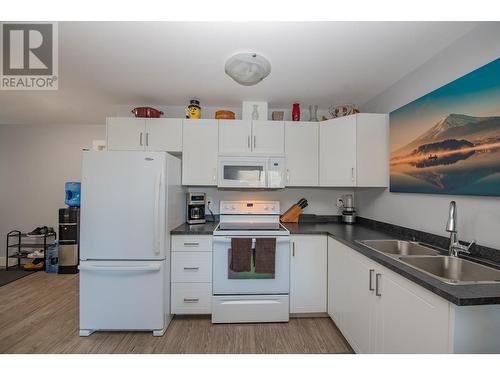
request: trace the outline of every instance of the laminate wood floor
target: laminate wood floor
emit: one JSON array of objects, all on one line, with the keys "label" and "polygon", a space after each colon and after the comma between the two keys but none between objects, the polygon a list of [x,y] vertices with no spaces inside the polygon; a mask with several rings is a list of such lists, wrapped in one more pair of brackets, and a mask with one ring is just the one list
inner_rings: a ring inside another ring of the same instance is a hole
[{"label": "laminate wood floor", "polygon": [[194,353],[351,353],[352,350],[330,318],[294,318],[288,323],[242,324],[211,324],[210,317],[175,317],[163,337],[153,337],[150,332],[119,333],[95,333],[89,337],[78,337],[78,275],[54,275],[38,272],[4,286],[0,287],[0,353]]}]

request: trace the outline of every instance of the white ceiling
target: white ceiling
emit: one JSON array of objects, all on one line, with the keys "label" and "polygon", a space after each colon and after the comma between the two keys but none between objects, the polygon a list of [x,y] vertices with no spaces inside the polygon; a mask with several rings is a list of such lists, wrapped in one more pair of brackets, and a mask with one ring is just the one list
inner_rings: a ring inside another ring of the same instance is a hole
[{"label": "white ceiling", "polygon": [[[390,86],[477,25],[464,22],[321,22],[295,23],[207,23],[124,22],[65,22],[59,24],[59,91],[0,91],[0,124],[83,124],[104,123],[105,116],[114,114],[114,108],[119,105],[185,105],[191,97],[198,97],[203,105],[240,106],[242,100],[266,100],[271,108],[289,107],[293,101],[325,107],[333,103],[352,103],[361,105]],[[231,54],[253,50],[268,58],[272,66],[271,74],[262,82],[252,87],[241,86],[224,74],[224,63]]]}]

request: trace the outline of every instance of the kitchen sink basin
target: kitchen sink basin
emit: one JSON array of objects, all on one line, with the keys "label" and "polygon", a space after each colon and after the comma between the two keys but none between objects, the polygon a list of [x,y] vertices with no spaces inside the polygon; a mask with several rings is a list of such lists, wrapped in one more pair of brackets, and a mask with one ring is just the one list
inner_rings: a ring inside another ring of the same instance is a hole
[{"label": "kitchen sink basin", "polygon": [[357,242],[379,252],[392,256],[432,256],[441,255],[438,251],[426,246],[420,244],[415,242],[396,240],[365,240]]},{"label": "kitchen sink basin", "polygon": [[500,282],[500,270],[459,258],[450,256],[433,256],[417,257],[403,256],[398,259],[414,268],[426,273],[444,282],[451,284],[465,284],[488,283],[495,283]]}]

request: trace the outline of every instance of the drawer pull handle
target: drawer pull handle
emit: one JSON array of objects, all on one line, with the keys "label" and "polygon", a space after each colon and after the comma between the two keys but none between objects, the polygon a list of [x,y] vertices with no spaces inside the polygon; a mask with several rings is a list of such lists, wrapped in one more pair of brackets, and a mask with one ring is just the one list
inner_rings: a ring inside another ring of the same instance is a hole
[{"label": "drawer pull handle", "polygon": [[199,270],[199,267],[184,267],[184,270]]},{"label": "drawer pull handle", "polygon": [[379,284],[382,274],[378,273],[376,275],[376,281],[375,292],[376,296],[382,296],[382,295],[379,290]]},{"label": "drawer pull handle", "polygon": [[199,246],[199,243],[197,242],[184,242],[184,246]]},{"label": "drawer pull handle", "polygon": [[184,302],[189,303],[195,303],[199,302],[199,298],[184,298]]},{"label": "drawer pull handle", "polygon": [[369,291],[374,291],[373,285],[372,281],[373,275],[375,271],[374,269],[370,269],[369,272]]}]

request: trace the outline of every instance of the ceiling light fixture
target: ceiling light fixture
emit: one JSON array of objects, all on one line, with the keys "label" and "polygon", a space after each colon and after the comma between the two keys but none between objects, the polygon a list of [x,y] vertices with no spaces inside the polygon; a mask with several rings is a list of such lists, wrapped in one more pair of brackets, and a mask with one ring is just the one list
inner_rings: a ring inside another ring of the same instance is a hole
[{"label": "ceiling light fixture", "polygon": [[245,86],[251,86],[257,84],[268,76],[271,70],[271,65],[269,61],[262,56],[255,53],[241,53],[235,55],[228,59],[225,65],[225,73],[238,83]]}]

